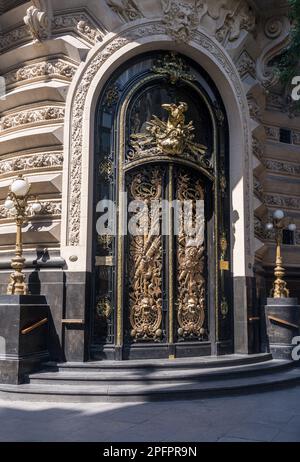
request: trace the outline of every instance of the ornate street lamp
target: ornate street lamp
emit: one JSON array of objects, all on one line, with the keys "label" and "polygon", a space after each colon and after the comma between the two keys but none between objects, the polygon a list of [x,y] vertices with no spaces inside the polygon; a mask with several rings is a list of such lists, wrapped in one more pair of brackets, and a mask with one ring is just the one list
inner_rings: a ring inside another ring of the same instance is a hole
[{"label": "ornate street lamp", "polygon": [[271,292],[270,296],[274,298],[289,298],[289,292],[286,281],[284,281],[285,271],[283,267],[283,263],[281,253],[281,247],[283,234],[283,230],[287,228],[288,230],[292,231],[296,231],[296,225],[290,222],[290,219],[284,216],[284,212],[281,210],[276,210],[273,214],[273,221],[266,224],[266,228],[269,232],[274,229],[275,233],[276,247],[276,265],[274,271],[275,280]]},{"label": "ornate street lamp", "polygon": [[[41,212],[42,206],[36,197],[29,194],[31,186],[27,179],[20,175],[13,181],[10,187],[10,190],[4,205],[5,207],[15,219],[17,229],[16,232],[16,255],[11,262],[11,266],[14,271],[10,276],[10,282],[7,289],[7,295],[24,295],[28,295],[28,289],[23,271],[25,260],[23,256],[22,231],[22,225],[28,221],[30,209],[34,214]],[[33,200],[35,202],[29,205],[28,201]]]}]

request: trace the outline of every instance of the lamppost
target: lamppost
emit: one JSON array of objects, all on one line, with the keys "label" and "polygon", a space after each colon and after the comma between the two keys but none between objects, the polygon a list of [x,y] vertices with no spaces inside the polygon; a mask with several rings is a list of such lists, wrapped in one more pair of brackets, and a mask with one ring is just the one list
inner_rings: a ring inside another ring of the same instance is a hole
[{"label": "lamppost", "polygon": [[274,229],[275,233],[276,247],[276,265],[274,271],[275,280],[271,292],[270,296],[274,298],[289,298],[289,292],[286,281],[284,281],[285,271],[283,267],[283,263],[281,253],[281,247],[283,234],[283,230],[286,228],[291,231],[295,231],[297,226],[293,223],[291,223],[289,218],[285,217],[283,210],[276,210],[273,214],[273,221],[266,224],[266,228],[269,232]]},{"label": "lamppost", "polygon": [[4,205],[5,207],[15,219],[17,229],[16,232],[16,255],[11,262],[11,266],[14,271],[10,276],[10,281],[7,290],[8,295],[28,295],[28,289],[23,271],[25,260],[23,256],[22,229],[23,224],[28,221],[29,203],[30,200],[34,200],[34,203],[30,204],[30,208],[34,214],[40,212],[42,208],[40,203],[35,196],[29,194],[31,187],[31,185],[26,178],[21,175],[19,175],[12,183],[6,200]]}]

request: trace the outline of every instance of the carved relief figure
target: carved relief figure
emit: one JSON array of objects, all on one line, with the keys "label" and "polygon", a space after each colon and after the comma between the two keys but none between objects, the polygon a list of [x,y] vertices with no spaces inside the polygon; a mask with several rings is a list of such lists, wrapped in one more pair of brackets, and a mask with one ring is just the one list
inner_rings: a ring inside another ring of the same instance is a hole
[{"label": "carved relief figure", "polygon": [[[141,216],[141,224],[144,234],[130,237],[129,252],[129,279],[130,283],[129,292],[130,321],[131,327],[131,336],[134,341],[141,340],[152,340],[159,341],[162,335],[161,322],[162,324],[162,237],[151,232],[151,227],[147,232]],[[130,178],[130,194],[132,200],[140,200],[144,201],[149,205],[150,201],[161,200],[162,196],[162,171],[155,168],[151,167],[144,170],[140,173]],[[148,211],[151,216],[151,222],[155,229],[160,220],[160,209]]]},{"label": "carved relief figure", "polygon": [[164,16],[163,20],[166,26],[167,33],[176,41],[189,41],[192,35],[193,31],[197,29],[201,19],[207,11],[207,7],[202,0],[194,0],[193,4],[182,1],[170,0],[161,0]]},{"label": "carved relief figure", "polygon": [[107,0],[107,3],[115,13],[117,13],[121,19],[122,20],[126,22],[132,21],[143,17],[143,16],[137,5],[137,2],[134,0]]}]

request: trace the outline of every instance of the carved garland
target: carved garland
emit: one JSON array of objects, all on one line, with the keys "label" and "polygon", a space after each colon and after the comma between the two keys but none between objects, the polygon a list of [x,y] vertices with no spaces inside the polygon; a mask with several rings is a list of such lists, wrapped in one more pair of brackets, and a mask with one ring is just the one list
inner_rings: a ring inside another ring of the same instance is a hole
[{"label": "carved garland", "polygon": [[[81,210],[80,205],[82,173],[82,146],[83,128],[82,124],[85,100],[92,81],[100,68],[106,61],[110,57],[117,51],[135,39],[153,35],[161,35],[165,36],[165,28],[163,24],[159,22],[154,22],[142,27],[136,26],[129,29],[125,36],[112,39],[103,49],[99,51],[86,70],[76,91],[72,110],[73,117],[72,122],[72,131],[71,164],[69,184],[70,184],[70,200],[69,217],[68,244],[72,246],[78,246],[80,238],[80,218]],[[241,112],[245,115],[243,123],[244,129],[245,144],[247,147],[245,151],[245,165],[247,173],[247,194],[249,195],[250,182],[249,161],[249,156],[250,148],[248,126],[246,115],[247,113],[247,107],[243,99],[244,90],[234,65],[220,49],[213,40],[209,38],[199,31],[196,31],[194,39],[195,43],[206,50],[215,57],[224,71],[229,77],[234,87],[236,96],[241,108]],[[245,201],[246,205],[246,225],[250,230],[251,226],[250,206],[248,196]],[[251,232],[248,232],[246,246],[248,255],[250,255],[251,242],[250,241]]]},{"label": "carved garland", "polygon": [[38,123],[49,121],[58,121],[64,118],[65,111],[63,107],[54,107],[49,107],[16,113],[5,116],[1,119],[1,129],[2,131],[14,128],[21,126],[30,124],[31,125]]},{"label": "carved garland", "polygon": [[62,167],[63,163],[63,154],[59,152],[59,153],[50,153],[35,154],[30,156],[22,157],[16,157],[12,159],[7,159],[0,162],[0,174],[4,174],[10,172],[32,169],[52,167]]},{"label": "carved garland", "polygon": [[[41,201],[42,208],[38,215],[34,215],[34,214],[29,206],[28,211],[28,216],[30,217],[45,216],[60,216],[62,211],[62,206],[61,202],[53,201]],[[10,219],[14,218],[10,211],[5,208],[4,206],[0,206],[0,219]]]}]

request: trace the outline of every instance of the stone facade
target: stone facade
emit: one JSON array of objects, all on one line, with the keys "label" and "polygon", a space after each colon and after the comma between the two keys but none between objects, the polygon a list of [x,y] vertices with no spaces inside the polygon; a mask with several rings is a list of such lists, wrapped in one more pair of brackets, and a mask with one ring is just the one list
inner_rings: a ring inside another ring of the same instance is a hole
[{"label": "stone facade", "polygon": [[[91,117],[95,102],[108,75],[125,59],[151,49],[176,49],[201,63],[219,88],[229,114],[230,127],[232,219],[235,236],[233,249],[233,275],[239,285],[234,304],[245,314],[236,320],[246,324],[251,303],[245,289],[248,279],[255,281],[254,274],[256,267],[270,273],[274,259],[274,246],[271,235],[264,231],[264,224],[273,210],[280,206],[300,226],[300,166],[300,123],[299,114],[290,100],[288,90],[281,87],[270,64],[287,43],[290,27],[286,2],[282,0],[152,0],[141,2],[134,0],[100,0],[93,2],[86,0],[50,0],[10,1],[0,0],[0,74],[5,78],[6,90],[5,99],[0,99],[0,201],[4,201],[10,181],[20,172],[28,176],[43,205],[42,212],[33,218],[25,234],[28,272],[40,272],[41,290],[63,286],[64,276],[69,282],[66,296],[59,294],[49,301],[59,345],[62,334],[61,320],[64,310],[65,316],[84,318],[85,294],[77,291],[86,284],[91,265],[89,242],[91,190],[88,180],[92,166]],[[13,252],[14,224],[0,206],[1,287],[5,288],[9,259]],[[66,359],[79,359],[84,357],[85,332],[80,332],[81,340],[74,344],[74,331],[64,332]],[[293,281],[297,280],[300,263],[300,243],[297,237],[295,248],[284,248],[284,257]],[[291,143],[280,142],[280,129],[291,130]],[[246,328],[240,351],[247,351]],[[55,311],[53,305],[64,298],[65,305]],[[48,254],[47,261],[39,265],[39,254]],[[38,291],[38,282],[34,280],[33,287]]]}]

